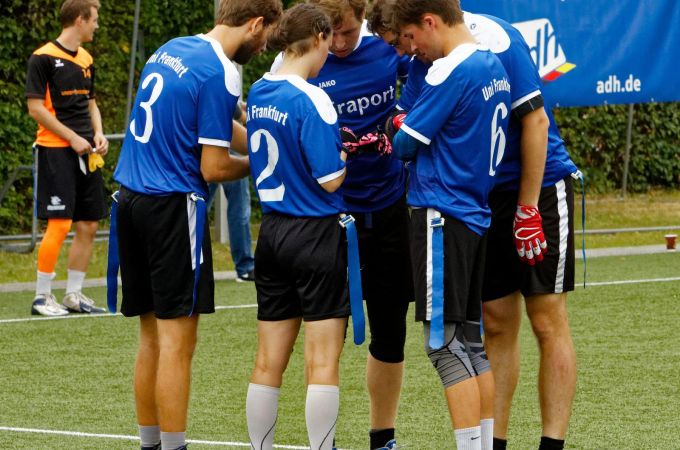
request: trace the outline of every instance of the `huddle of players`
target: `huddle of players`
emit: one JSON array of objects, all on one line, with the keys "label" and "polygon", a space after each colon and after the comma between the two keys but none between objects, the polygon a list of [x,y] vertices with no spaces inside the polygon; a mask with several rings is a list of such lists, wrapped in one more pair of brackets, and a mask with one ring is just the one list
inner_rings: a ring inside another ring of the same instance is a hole
[{"label": "huddle of players", "polygon": [[[228,155],[229,146],[248,153],[251,172],[264,214],[255,256],[258,311],[258,350],[247,394],[246,412],[252,448],[272,449],[277,419],[279,388],[302,322],[305,326],[306,422],[311,449],[332,449],[339,406],[339,361],[350,311],[347,277],[348,250],[341,216],[352,215],[358,236],[363,288],[371,335],[366,375],[370,399],[371,449],[395,449],[394,428],[402,381],[408,302],[416,298],[416,319],[424,323],[425,348],[443,383],[459,450],[493,448],[493,380],[480,332],[482,290],[496,285],[495,299],[524,286],[508,287],[507,268],[498,271],[499,280],[489,280],[487,231],[492,221],[488,193],[504,185],[512,202],[510,220],[502,231],[503,249],[488,249],[503,258],[509,243],[512,262],[552,257],[543,237],[537,200],[516,207],[523,157],[520,153],[521,128],[511,122],[543,107],[538,76],[526,48],[517,49],[511,40],[519,34],[501,20],[463,14],[456,0],[377,2],[371,13],[381,35],[407,41],[418,58],[406,58],[366,28],[366,0],[313,0],[291,7],[277,22],[237,0],[221,0],[219,25],[207,35],[171,40],[148,60],[115,176],[122,185],[117,214],[123,288],[123,314],[142,317],[136,384],[152,390],[161,382],[161,367],[138,367],[146,357],[163,361],[163,347],[149,355],[143,341],[162,341],[174,333],[189,348],[182,371],[189,370],[199,314],[215,311],[209,236],[203,238],[205,182],[243,177],[248,161]],[[227,119],[239,96],[238,77],[229,58],[241,63],[263,47],[265,36],[268,47],[282,51],[272,70],[251,86],[247,108],[247,134]],[[562,147],[549,158],[542,186],[551,186],[576,170]],[[135,389],[141,435],[157,418],[147,411],[164,410],[163,400]],[[160,412],[160,430],[180,445],[162,443],[162,448],[183,448],[183,436],[168,435],[185,430],[189,379],[177,381],[183,396],[183,416],[168,429]],[[467,20],[474,20],[494,37],[486,48],[470,30]],[[403,97],[396,101],[397,79],[408,75]],[[172,277],[180,260],[189,276]],[[155,435],[141,441],[144,448],[156,446]],[[566,236],[554,266],[568,250]],[[573,272],[562,284],[565,291],[573,284]],[[239,29],[241,42],[226,32]],[[525,83],[517,73],[534,73]],[[181,70],[166,61],[182,60]],[[179,327],[165,327],[174,320]]]}]

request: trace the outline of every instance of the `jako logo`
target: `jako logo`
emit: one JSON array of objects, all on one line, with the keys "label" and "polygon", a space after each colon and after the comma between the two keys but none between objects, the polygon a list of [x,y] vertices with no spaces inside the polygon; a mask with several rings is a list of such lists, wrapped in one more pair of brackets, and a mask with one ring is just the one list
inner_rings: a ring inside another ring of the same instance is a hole
[{"label": "jako logo", "polygon": [[515,23],[511,24],[520,31],[527,43],[540,75],[544,82],[551,82],[575,68],[575,65],[567,62],[565,54],[562,48],[559,44],[553,27],[549,19],[538,19],[534,20]]},{"label": "jako logo", "polygon": [[329,80],[327,81],[326,81],[319,83],[319,87],[321,88],[325,88],[337,85],[335,80]]}]

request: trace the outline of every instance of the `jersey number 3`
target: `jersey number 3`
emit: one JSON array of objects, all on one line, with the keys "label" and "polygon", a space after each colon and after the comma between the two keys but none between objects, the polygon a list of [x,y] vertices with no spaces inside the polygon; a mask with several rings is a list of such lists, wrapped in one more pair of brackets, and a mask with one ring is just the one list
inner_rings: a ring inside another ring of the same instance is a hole
[{"label": "jersey number 3", "polygon": [[285,193],[285,187],[282,182],[278,187],[271,189],[260,189],[261,183],[266,179],[272,176],[279,159],[279,151],[277,142],[271,134],[266,129],[259,129],[252,134],[250,138],[250,148],[253,154],[257,153],[260,149],[261,141],[264,136],[267,148],[267,165],[256,179],[255,183],[261,201],[268,202],[282,201]]},{"label": "jersey number 3", "polygon": [[491,126],[491,140],[490,157],[489,176],[495,176],[497,167],[499,166],[503,158],[506,144],[506,137],[503,128],[498,124],[499,120],[498,116],[500,111],[501,119],[505,119],[508,115],[508,110],[506,104],[500,102],[495,109]]},{"label": "jersey number 3", "polygon": [[135,133],[135,125],[136,119],[133,119],[130,124],[130,131],[136,140],[142,143],[148,143],[153,129],[153,119],[151,107],[158,99],[163,89],[163,79],[161,75],[157,73],[152,73],[143,80],[140,89],[145,90],[151,81],[155,79],[157,81],[154,85],[150,96],[148,100],[140,103],[139,107],[145,112],[146,117],[143,134],[140,136]]}]

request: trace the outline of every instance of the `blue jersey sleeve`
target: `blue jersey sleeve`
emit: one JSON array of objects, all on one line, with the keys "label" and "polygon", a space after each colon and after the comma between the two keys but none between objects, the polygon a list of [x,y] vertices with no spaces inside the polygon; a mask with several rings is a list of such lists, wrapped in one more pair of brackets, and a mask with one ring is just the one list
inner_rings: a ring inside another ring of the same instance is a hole
[{"label": "blue jersey sleeve", "polygon": [[343,174],[345,168],[345,164],[340,158],[340,154],[342,143],[340,137],[337,121],[333,124],[326,123],[316,111],[312,111],[305,119],[301,128],[301,144],[305,158],[311,170],[313,177],[321,184],[332,180]]},{"label": "blue jersey sleeve", "polygon": [[232,120],[233,112],[236,106],[238,98],[230,93],[225,86],[225,78],[223,73],[219,73],[205,81],[201,87],[199,92],[198,105],[198,143],[218,146],[223,147],[230,147],[233,129]]},{"label": "blue jersey sleeve", "polygon": [[434,137],[447,121],[457,106],[460,96],[461,88],[457,87],[452,80],[455,76],[450,76],[445,80],[438,84],[433,85],[426,81],[418,99],[414,107],[408,114],[401,128],[403,131],[424,144],[429,145]]},{"label": "blue jersey sleeve", "polygon": [[542,86],[536,66],[531,56],[528,46],[519,32],[515,30],[512,33],[511,38],[513,43],[507,51],[501,54],[498,54],[508,75],[512,88],[511,92],[512,110],[529,100],[540,95]]}]

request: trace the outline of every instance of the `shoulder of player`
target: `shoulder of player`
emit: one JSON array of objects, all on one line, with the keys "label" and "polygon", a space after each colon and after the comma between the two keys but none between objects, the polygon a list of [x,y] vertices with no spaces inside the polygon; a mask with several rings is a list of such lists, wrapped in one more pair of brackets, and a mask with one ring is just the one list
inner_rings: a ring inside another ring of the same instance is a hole
[{"label": "shoulder of player", "polygon": [[512,25],[496,17],[488,15],[475,14],[464,12],[464,21],[471,33],[479,43],[487,47],[494,53],[503,53],[509,49],[513,39],[511,35],[515,30]]},{"label": "shoulder of player", "polygon": [[284,80],[291,84],[294,88],[303,93],[322,119],[327,123],[331,125],[337,123],[337,113],[330,98],[326,92],[322,89],[309,83],[300,77],[287,75],[276,75],[268,73],[263,76],[263,80],[274,81],[280,81]]},{"label": "shoulder of player", "polygon": [[437,86],[448,80],[454,74],[461,73],[461,67],[479,50],[488,51],[488,49],[478,44],[461,44],[445,57],[435,60],[426,75],[425,80],[430,86]]},{"label": "shoulder of player", "polygon": [[204,42],[207,46],[207,51],[208,55],[216,57],[216,63],[211,66],[218,70],[214,73],[208,73],[208,77],[220,76],[224,76],[225,87],[230,94],[239,98],[241,94],[241,81],[239,72],[234,64],[224,53],[219,43],[215,40],[203,34],[200,34],[194,37],[197,38]]}]

